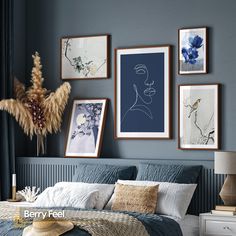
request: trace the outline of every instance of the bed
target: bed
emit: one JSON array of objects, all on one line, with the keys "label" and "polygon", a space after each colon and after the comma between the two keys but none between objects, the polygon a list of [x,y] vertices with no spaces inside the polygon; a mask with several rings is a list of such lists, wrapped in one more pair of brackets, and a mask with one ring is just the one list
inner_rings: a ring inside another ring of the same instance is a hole
[{"label": "bed", "polygon": [[[112,213],[108,211],[87,211],[75,209],[71,209],[67,211],[74,211],[78,214],[85,213],[83,216],[83,220],[84,222],[84,217],[88,212],[92,215],[90,219],[88,216],[89,221],[95,217],[98,224],[92,227],[80,222],[80,218],[79,217],[72,221],[75,226],[72,230],[62,235],[75,236],[73,235],[86,236],[95,235],[112,236],[110,235],[117,236],[121,235],[124,236],[160,236],[164,235],[169,236],[181,236],[182,234],[181,230],[178,223],[174,220],[164,216],[156,215],[150,215],[138,213],[131,212],[123,213],[122,214],[133,217],[131,221],[132,225],[127,226],[127,217],[124,217],[125,223],[122,227],[119,221],[119,229],[117,232],[117,224],[109,224],[113,221],[104,222],[100,222],[102,216],[104,220],[104,214],[120,214],[118,213]],[[31,224],[31,222],[26,223],[17,225],[16,222],[9,220],[0,220],[0,229],[1,235],[14,236],[22,235],[23,228]],[[138,224],[134,223],[133,219],[137,219]],[[101,215],[92,214],[91,213],[103,214]],[[109,215],[109,219],[111,219],[111,215]]]},{"label": "bed", "polygon": [[[188,213],[191,213],[183,216],[185,217],[179,218],[174,216],[164,215],[160,213],[151,214],[141,213],[136,213],[132,211],[120,211],[114,212],[109,209],[92,210],[92,212],[96,212],[104,214],[106,212],[114,214],[118,214],[121,213],[129,216],[139,221],[144,227],[148,235],[152,236],[153,235],[159,236],[160,235],[166,236],[170,235],[172,236],[176,235],[177,236],[181,235],[186,236],[193,236],[199,234],[198,229],[198,218],[196,208],[196,204],[191,203],[194,207],[189,206]],[[21,235],[23,228],[14,228],[14,223],[10,220],[0,220],[0,232],[7,232],[5,235]],[[68,232],[64,235],[97,235],[92,233],[88,234],[89,230],[78,225],[70,232]],[[125,176],[120,179],[124,179],[134,179],[137,174],[132,172],[131,169],[135,172],[135,166],[129,166],[128,175],[124,170],[120,170]],[[81,180],[81,176],[78,176],[74,171],[73,175],[74,181],[77,182]],[[90,176],[91,178],[91,174],[82,179],[82,180],[86,182],[94,182],[89,179]],[[73,211],[78,212],[83,212],[87,210],[80,210],[74,208]],[[111,178],[110,181],[114,183],[114,179]],[[139,175],[139,181],[143,181]],[[196,215],[192,215],[194,210]],[[116,235],[113,231],[113,233],[109,235]],[[83,165],[82,169],[86,169]],[[116,176],[119,180],[120,176]],[[101,179],[98,181],[102,182],[103,180]],[[81,163],[86,163],[86,160]],[[89,170],[85,171],[89,173]],[[73,179],[69,179],[71,182]],[[118,233],[117,235],[122,235]],[[132,235],[131,233],[127,235]],[[75,166],[78,168],[78,165]],[[145,175],[146,173],[142,173]],[[94,218],[92,217],[90,220]],[[27,172],[27,170],[24,171]],[[91,171],[94,172],[94,170]]]},{"label": "bed", "polygon": [[[190,215],[186,215],[183,219],[179,219],[174,217],[157,215],[154,217],[153,215],[151,218],[141,214],[133,214],[133,216],[136,216],[144,225],[148,230],[149,235],[152,236],[164,235],[168,236],[168,235],[172,236],[176,235],[176,236],[180,235],[187,236],[199,236],[199,221],[198,216]],[[1,235],[14,236],[22,235],[23,229],[22,225],[16,226],[14,221],[9,220],[0,220]],[[80,227],[75,227],[72,232],[68,232],[63,235],[74,235],[89,236],[90,234],[84,230],[79,228]],[[8,211],[11,206],[8,205]],[[127,234],[130,236],[132,234]]]}]

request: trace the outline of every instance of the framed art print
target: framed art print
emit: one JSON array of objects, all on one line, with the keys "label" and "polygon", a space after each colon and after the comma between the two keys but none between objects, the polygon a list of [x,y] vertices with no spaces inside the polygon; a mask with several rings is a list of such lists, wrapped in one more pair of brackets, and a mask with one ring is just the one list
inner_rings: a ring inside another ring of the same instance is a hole
[{"label": "framed art print", "polygon": [[204,27],[202,28],[180,29],[179,28],[178,35],[179,46],[178,49],[178,60],[179,74],[200,74],[207,73],[208,67],[207,69],[208,61],[207,55],[208,49],[208,38],[207,29],[208,28]]},{"label": "framed art print", "polygon": [[138,139],[166,139],[170,138],[170,54],[170,46],[150,46],[148,47],[141,47],[131,48],[115,49],[115,138]]},{"label": "framed art print", "polygon": [[109,52],[109,45],[110,35],[100,35],[96,36],[89,36],[67,37],[61,38],[61,79],[96,79],[109,78],[109,69],[110,65]]},{"label": "framed art print", "polygon": [[107,103],[107,99],[80,99],[78,100],[74,100],[73,105],[67,140],[65,154],[66,157],[99,157],[100,153],[106,115]]},{"label": "framed art print", "polygon": [[180,85],[179,88],[179,149],[191,149],[214,150],[219,149],[219,88],[220,84],[206,84],[202,85]]}]

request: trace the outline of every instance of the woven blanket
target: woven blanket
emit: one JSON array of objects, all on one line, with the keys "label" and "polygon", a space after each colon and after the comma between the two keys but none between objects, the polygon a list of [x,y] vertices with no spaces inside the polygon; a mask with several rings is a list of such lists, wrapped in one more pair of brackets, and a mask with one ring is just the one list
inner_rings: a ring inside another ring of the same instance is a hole
[{"label": "woven blanket", "polygon": [[0,219],[3,220],[13,220],[17,218],[19,218],[20,212],[20,208],[12,205],[11,203],[1,202],[0,203]]},{"label": "woven blanket", "polygon": [[127,214],[114,212],[98,211],[75,211],[66,214],[74,215],[72,221],[74,224],[87,231],[94,236],[121,236],[119,235],[128,236],[149,236],[149,235],[144,226],[139,220],[134,217]]},{"label": "woven blanket", "polygon": [[[136,218],[128,214],[116,212],[85,210],[65,210],[65,219],[70,221],[76,226],[88,232],[93,236],[121,236],[119,235],[126,236],[149,236],[149,235],[143,224]],[[20,208],[9,204],[0,204],[0,220],[14,220],[16,227],[26,226],[33,223],[32,221],[28,221],[25,223],[23,223],[22,218],[20,214]],[[33,208],[30,209],[33,210]]]}]

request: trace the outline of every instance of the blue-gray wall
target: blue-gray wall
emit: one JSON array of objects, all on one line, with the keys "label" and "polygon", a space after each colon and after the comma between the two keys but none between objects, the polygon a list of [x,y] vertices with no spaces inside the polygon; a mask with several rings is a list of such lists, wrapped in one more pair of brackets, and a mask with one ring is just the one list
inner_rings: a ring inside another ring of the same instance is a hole
[{"label": "blue-gray wall", "polygon": [[[235,28],[236,18],[236,0],[223,1],[215,0],[200,0],[196,1],[186,0],[118,0],[40,0],[26,0],[26,8],[22,10],[22,6],[18,6],[21,11],[25,11],[25,26],[20,26],[25,32],[25,44],[21,46],[25,51],[26,61],[22,60],[18,56],[17,60],[22,69],[26,65],[26,73],[22,75],[19,71],[19,76],[29,79],[32,65],[31,55],[36,50],[41,54],[46,88],[53,90],[62,83],[59,73],[59,55],[60,48],[59,41],[62,36],[78,35],[101,34],[107,33],[112,35],[112,74],[110,80],[82,81],[71,81],[72,91],[71,98],[65,114],[61,133],[48,136],[48,156],[63,156],[65,139],[72,98],[77,97],[85,98],[94,97],[108,97],[110,101],[102,151],[102,156],[111,157],[134,158],[155,158],[159,157],[191,159],[213,159],[213,152],[207,151],[183,151],[177,150],[177,85],[183,83],[223,83],[222,104],[222,149],[235,150],[236,118],[236,80],[236,32]],[[113,48],[121,47],[153,44],[173,44],[173,139],[164,141],[117,141],[113,140],[114,108],[114,75]],[[196,27],[199,26],[206,26],[210,28],[209,41],[209,65],[210,73],[206,75],[182,76],[177,75],[177,51],[178,29],[184,27]],[[35,144],[28,141],[17,143],[18,155],[26,155],[31,156],[35,154]]]}]

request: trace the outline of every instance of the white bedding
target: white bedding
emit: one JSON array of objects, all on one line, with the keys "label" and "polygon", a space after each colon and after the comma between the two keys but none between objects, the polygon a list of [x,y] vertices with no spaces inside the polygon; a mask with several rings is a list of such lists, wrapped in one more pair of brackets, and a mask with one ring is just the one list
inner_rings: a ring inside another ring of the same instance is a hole
[{"label": "white bedding", "polygon": [[[196,187],[196,184],[184,184],[164,182],[145,181],[129,180],[118,180],[117,182],[121,184],[129,185],[142,186],[150,186],[159,185],[158,194],[158,201],[156,211],[156,213],[162,214],[180,218],[183,218],[185,215]],[[115,194],[114,193],[112,197],[109,201],[106,207],[107,209],[111,208],[112,202],[115,198]]]},{"label": "white bedding", "polygon": [[184,236],[199,236],[199,217],[194,215],[184,215],[186,216],[182,219],[176,218],[177,217],[168,216],[166,216],[172,219],[173,219],[178,222],[182,231],[183,235]]}]

